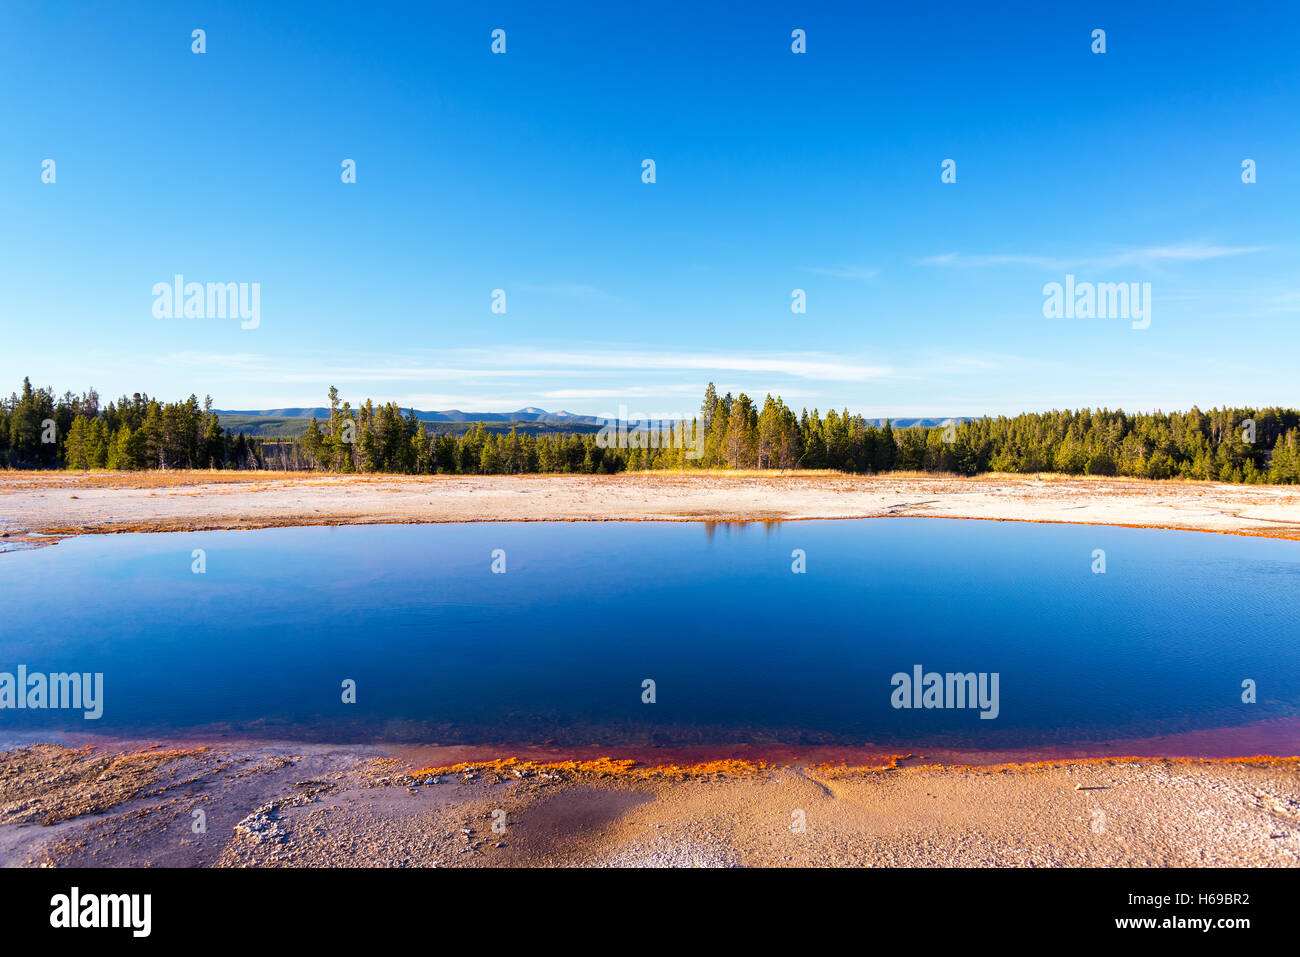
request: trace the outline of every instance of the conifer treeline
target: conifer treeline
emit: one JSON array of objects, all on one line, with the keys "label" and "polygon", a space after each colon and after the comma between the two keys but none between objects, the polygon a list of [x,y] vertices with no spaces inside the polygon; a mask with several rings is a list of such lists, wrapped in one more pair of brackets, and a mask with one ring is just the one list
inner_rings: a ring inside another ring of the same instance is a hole
[{"label": "conifer treeline", "polygon": [[604,447],[594,434],[543,435],[491,432],[479,422],[462,434],[436,433],[392,402],[377,407],[369,399],[355,410],[331,387],[329,419],[311,423],[300,440],[264,441],[223,430],[209,400],[162,403],[140,393],[101,408],[96,392],[56,397],[24,380],[22,393],[0,401],[0,465],[21,468],[116,469],[183,468],[278,469],[419,474],[607,473],[645,469],[835,469],[849,472],[924,471],[971,475],[986,472],[1093,474],[1253,483],[1300,483],[1300,412],[1292,409],[1216,409],[1206,412],[1131,414],[1108,410],[1059,411],[983,418],[948,427],[894,429],[888,422],[879,427],[845,411],[795,413],[778,397],[767,396],[760,406],[744,394],[719,396],[710,383],[699,414],[690,423],[677,423],[672,445],[633,432],[626,447]]},{"label": "conifer treeline", "polygon": [[69,391],[57,400],[52,390],[33,388],[29,379],[24,379],[21,393],[0,401],[0,464],[12,468],[50,468],[136,470],[158,468],[219,468],[248,469],[265,467],[257,440],[224,432],[211,408],[210,397],[201,408],[195,395],[180,403],[161,403],[140,392],[100,407],[100,397],[93,389],[77,397]]}]

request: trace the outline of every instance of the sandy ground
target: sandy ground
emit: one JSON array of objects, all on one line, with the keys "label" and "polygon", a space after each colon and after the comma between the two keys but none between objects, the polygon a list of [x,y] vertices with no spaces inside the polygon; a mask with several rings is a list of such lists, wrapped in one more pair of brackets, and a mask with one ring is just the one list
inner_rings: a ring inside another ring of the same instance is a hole
[{"label": "sandy ground", "polygon": [[1300,539],[1300,487],[994,475],[969,478],[922,476],[852,476],[830,473],[641,473],[613,476],[374,477],[196,472],[102,473],[0,472],[0,534],[172,531],[302,525],[491,521],[595,520],[762,521],[889,516],[918,516],[1118,525],[1199,530]]},{"label": "sandy ground", "polygon": [[1300,759],[1250,759],[1232,762],[1140,759],[974,768],[928,766],[881,769],[725,766],[711,772],[640,771],[598,762],[587,766],[504,763],[428,771],[369,749],[266,745],[212,749],[104,751],[35,744],[0,754],[0,863],[9,866],[859,866],[1295,866],[1300,863]]}]

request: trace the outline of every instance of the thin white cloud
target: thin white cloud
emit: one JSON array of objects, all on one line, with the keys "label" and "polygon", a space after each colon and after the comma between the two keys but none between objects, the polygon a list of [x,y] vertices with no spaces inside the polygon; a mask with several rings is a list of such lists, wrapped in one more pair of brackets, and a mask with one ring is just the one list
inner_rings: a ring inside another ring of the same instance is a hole
[{"label": "thin white cloud", "polygon": [[1097,264],[1102,266],[1123,265],[1135,265],[1151,267],[1172,263],[1198,262],[1250,254],[1262,251],[1267,248],[1262,246],[1244,247],[1234,247],[1205,244],[1186,244],[1177,246],[1150,247],[1133,250],[1097,260]]},{"label": "thin white cloud", "polygon": [[877,267],[859,266],[846,266],[842,267],[803,267],[803,271],[815,274],[829,276],[837,278],[867,281],[873,279],[880,274],[881,270]]},{"label": "thin white cloud", "polygon": [[1056,268],[1065,261],[1045,257],[1014,254],[984,255],[974,255],[954,253],[948,253],[925,258],[919,261],[923,265],[949,266],[967,268],[1003,265],[1023,265],[1042,266],[1048,268]]},{"label": "thin white cloud", "polygon": [[536,395],[545,400],[581,400],[597,398],[639,398],[678,394],[694,396],[701,391],[698,384],[661,384],[591,389],[559,389],[538,391]]},{"label": "thin white cloud", "polygon": [[1289,292],[1267,298],[1264,309],[1269,312],[1282,312],[1287,313],[1300,312],[1300,292]]},{"label": "thin white cloud", "polygon": [[[533,294],[609,302],[620,302],[619,298],[591,284],[578,282],[567,282],[563,281],[542,283],[524,282],[512,283],[514,289]],[[507,286],[506,291],[508,295],[512,286]]]},{"label": "thin white cloud", "polygon": [[985,255],[950,253],[923,258],[919,263],[926,265],[973,268],[1008,265],[1022,265],[1054,270],[1082,268],[1110,268],[1122,266],[1136,266],[1153,269],[1172,264],[1199,262],[1260,252],[1268,248],[1262,246],[1240,247],[1200,243],[1186,243],[1179,245],[1144,247],[1120,251],[1109,255],[1089,257],[1052,257],[1022,254],[997,254]]},{"label": "thin white cloud", "polygon": [[876,379],[888,376],[890,370],[885,366],[862,364],[816,353],[790,353],[772,354],[750,353],[664,352],[629,350],[625,351],[571,352],[539,352],[530,354],[534,362],[544,365],[557,365],[584,369],[682,371],[722,371],[782,374],[800,378],[830,379],[847,381]]},{"label": "thin white cloud", "polygon": [[423,411],[447,411],[451,410],[491,412],[498,411],[514,411],[529,405],[528,396],[519,396],[512,402],[510,398],[495,396],[490,399],[480,395],[453,393],[407,393],[394,400],[403,408],[413,408]]},{"label": "thin white cloud", "polygon": [[582,351],[554,351],[515,347],[497,350],[475,349],[444,350],[438,357],[454,360],[454,364],[421,365],[412,356],[394,357],[391,364],[380,357],[358,364],[335,363],[303,356],[283,356],[274,362],[256,354],[174,353],[159,360],[167,364],[240,369],[256,373],[259,379],[286,382],[314,382],[323,379],[340,382],[372,381],[384,382],[450,379],[585,376],[595,373],[678,372],[737,372],[779,374],[793,377],[842,381],[862,381],[885,378],[892,372],[887,366],[869,364],[818,353],[725,353],[682,351],[672,352],[630,348]]},{"label": "thin white cloud", "polygon": [[157,364],[166,366],[183,365],[229,368],[245,370],[259,365],[265,360],[261,355],[253,353],[223,353],[188,351],[160,355],[153,360]]}]

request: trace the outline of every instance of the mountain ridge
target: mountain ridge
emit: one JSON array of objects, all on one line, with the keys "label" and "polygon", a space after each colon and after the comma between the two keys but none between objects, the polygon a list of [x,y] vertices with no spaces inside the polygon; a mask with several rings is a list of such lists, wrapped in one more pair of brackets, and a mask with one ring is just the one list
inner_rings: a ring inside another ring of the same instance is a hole
[{"label": "mountain ridge", "polygon": [[[417,420],[424,422],[468,423],[479,422],[537,422],[541,423],[599,425],[606,421],[599,417],[574,414],[563,410],[553,413],[534,407],[530,407],[512,412],[499,413],[483,412],[465,412],[457,409],[436,411],[413,410]],[[320,420],[328,420],[330,413],[329,407],[289,407],[278,409],[248,410],[212,410],[216,415],[239,418],[316,418]],[[403,409],[404,414],[412,410]]]},{"label": "mountain ridge", "polygon": [[[437,423],[469,423],[534,422],[546,424],[561,424],[599,426],[611,420],[602,417],[573,413],[563,410],[552,413],[536,407],[528,407],[512,412],[497,413],[485,412],[466,412],[457,409],[434,411],[413,410],[418,421]],[[255,410],[212,410],[216,415],[237,418],[292,418],[328,420],[330,411],[327,406]],[[922,427],[927,428],[968,421],[972,417],[965,416],[947,417],[884,417],[863,419],[867,424],[882,428],[887,420],[893,427],[904,428]],[[404,409],[404,414],[412,410]]]}]

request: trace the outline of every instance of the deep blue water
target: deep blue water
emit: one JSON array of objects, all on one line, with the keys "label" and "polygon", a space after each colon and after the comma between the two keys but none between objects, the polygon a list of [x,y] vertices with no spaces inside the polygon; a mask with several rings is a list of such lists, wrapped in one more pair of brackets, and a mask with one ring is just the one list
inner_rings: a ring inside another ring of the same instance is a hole
[{"label": "deep blue water", "polygon": [[[275,529],[252,531],[78,537],[43,549],[0,555],[0,672],[103,672],[105,713],[97,722],[66,711],[0,709],[0,731],[51,729],[115,734],[217,731],[322,740],[540,744],[667,745],[754,743],[917,746],[1034,746],[1231,726],[1300,712],[1300,543],[1186,532],[928,519],[878,519],[734,526],[668,523],[528,523]],[[894,709],[890,677],[917,665],[926,671],[999,673],[999,716],[982,720],[977,709]],[[1242,680],[1258,682],[1258,702],[1242,703]],[[357,703],[341,702],[343,679],[357,681]],[[506,574],[490,572],[494,548],[506,551]],[[1093,574],[1093,549],[1105,549],[1107,573]],[[793,549],[806,552],[806,574],[791,572]],[[206,574],[191,572],[195,548],[206,550]],[[656,682],[656,703],[642,703],[642,681]]]}]

